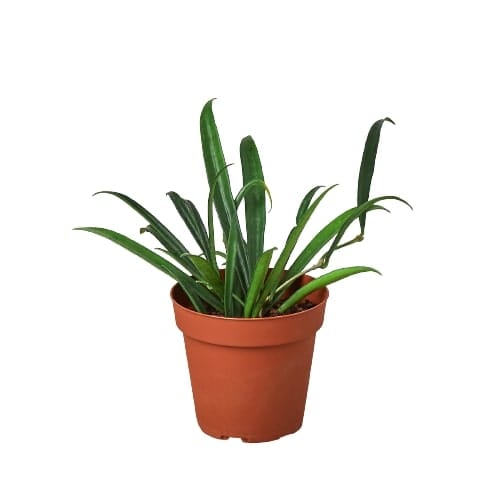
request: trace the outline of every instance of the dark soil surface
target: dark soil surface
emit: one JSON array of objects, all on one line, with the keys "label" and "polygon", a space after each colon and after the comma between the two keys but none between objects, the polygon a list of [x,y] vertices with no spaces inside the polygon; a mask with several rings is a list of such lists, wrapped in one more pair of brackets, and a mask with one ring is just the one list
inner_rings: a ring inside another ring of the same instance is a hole
[{"label": "dark soil surface", "polygon": [[[276,305],[262,317],[274,317],[292,314],[304,311],[311,308],[317,305],[308,300],[304,300],[290,308],[284,313],[279,313],[278,310],[283,301],[278,301]],[[223,317],[224,315],[218,311],[212,310],[208,310],[207,314],[215,316]]]},{"label": "dark soil surface", "polygon": [[283,301],[279,301],[264,317],[272,317],[285,315],[292,314],[304,311],[311,308],[315,306],[315,304],[309,300],[305,300],[290,308],[284,313],[279,313],[278,310]]}]

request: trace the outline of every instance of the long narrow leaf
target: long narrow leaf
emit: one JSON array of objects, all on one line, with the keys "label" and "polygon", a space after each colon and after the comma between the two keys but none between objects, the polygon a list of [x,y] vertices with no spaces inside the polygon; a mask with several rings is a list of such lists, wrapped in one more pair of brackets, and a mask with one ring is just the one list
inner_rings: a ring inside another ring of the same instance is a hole
[{"label": "long narrow leaf", "polygon": [[235,283],[237,252],[237,233],[236,226],[232,225],[229,234],[227,249],[227,258],[225,271],[224,290],[224,315],[227,317],[233,317],[236,313],[236,305],[233,298]]},{"label": "long narrow leaf", "polygon": [[146,232],[153,235],[159,243],[163,245],[165,253],[175,260],[178,264],[182,265],[190,274],[196,275],[196,268],[190,260],[185,258],[186,252],[182,253],[174,252],[170,247],[167,240],[158,229],[149,224],[145,227],[140,228],[140,234],[146,233]]},{"label": "long narrow leaf", "polygon": [[[368,133],[362,157],[358,178],[357,203],[359,207],[369,199],[370,190],[379,142],[381,129],[385,121],[387,121],[393,124],[395,123],[390,118],[386,117],[386,118],[376,121],[371,127]],[[362,213],[359,219],[361,231],[364,235],[366,219],[366,213]]]},{"label": "long narrow leaf", "polygon": [[[263,252],[266,221],[266,217],[265,194],[262,189],[254,189],[245,196],[245,210],[246,230],[249,273],[253,274],[258,259]],[[247,186],[254,181],[260,181],[268,193],[269,197],[271,198],[269,191],[265,185],[259,153],[254,141],[251,136],[244,137],[240,144],[240,157],[242,169],[243,185]]]},{"label": "long narrow leaf", "polygon": [[[266,276],[268,272],[273,253],[276,248],[272,248],[262,253],[257,262],[257,263],[245,302],[244,313],[245,318],[251,317],[256,302],[262,289]],[[261,311],[256,311],[256,317]]]},{"label": "long narrow leaf", "polygon": [[310,218],[322,200],[330,190],[337,186],[336,184],[324,190],[305,212],[295,227],[290,232],[285,245],[273,269],[267,278],[263,292],[254,309],[253,313],[257,313],[257,311],[262,309],[266,300],[272,298],[285,270],[285,268],[302,232]]},{"label": "long narrow leaf", "polygon": [[352,222],[362,215],[367,213],[371,208],[378,207],[377,203],[384,200],[396,200],[405,204],[410,208],[412,208],[410,204],[401,198],[394,196],[382,196],[370,200],[355,208],[351,214],[344,220],[342,225],[339,229],[330,247],[327,251],[321,258],[321,267],[325,269],[328,265],[330,257],[340,243],[341,239]]},{"label": "long narrow leaf", "polygon": [[247,199],[256,188],[267,193],[270,201],[270,205],[272,206],[272,199],[271,194],[268,188],[264,182],[260,180],[255,179],[250,181],[243,186],[240,190],[235,198],[235,205],[237,209],[238,209],[243,199]]},{"label": "long narrow leaf", "polygon": [[189,231],[206,257],[209,258],[209,244],[207,231],[199,213],[194,204],[189,200],[183,198],[175,192],[171,191],[165,194],[170,198]]},{"label": "long narrow leaf", "polygon": [[205,104],[202,110],[200,118],[200,130],[203,154],[204,158],[207,177],[209,186],[213,186],[219,173],[219,179],[215,188],[214,199],[214,203],[226,239],[229,234],[229,230],[232,217],[235,212],[234,202],[231,189],[230,180],[228,173],[225,169],[226,165],[218,131],[212,109],[212,99]]},{"label": "long narrow leaf", "polygon": [[[237,230],[236,239],[238,250],[236,257],[236,272],[240,290],[241,289],[248,289],[249,283],[247,253],[246,254],[245,244],[242,239],[240,226],[236,214],[235,218],[236,232]],[[213,184],[210,188],[208,200],[208,229],[210,261],[214,267],[214,270],[218,270],[215,256],[219,253],[215,249],[214,226],[214,217],[213,212],[215,195],[218,182],[223,172],[227,170],[233,164],[229,164],[224,167],[216,176]],[[225,240],[226,252],[227,254],[227,240]]]},{"label": "long narrow leaf", "polygon": [[311,189],[304,197],[301,203],[297,212],[296,219],[296,224],[298,224],[300,220],[305,213],[309,206],[315,194],[320,188],[325,187],[321,185],[320,185]]},{"label": "long narrow leaf", "polygon": [[334,270],[311,281],[296,291],[278,308],[278,312],[282,313],[286,312],[289,308],[303,300],[311,293],[325,286],[353,275],[359,273],[371,271],[380,274],[380,272],[373,268],[361,266],[356,266]]},{"label": "long narrow leaf", "polygon": [[[214,201],[216,190],[218,180],[222,172],[218,172],[215,178],[213,183],[210,187],[208,199],[207,214],[208,212],[208,226],[209,248],[209,253],[211,257],[211,261],[216,271],[217,265],[214,256],[216,255],[215,240],[214,215]],[[223,170],[227,170],[232,164],[230,164],[225,166]]]},{"label": "long narrow leaf", "polygon": [[96,227],[79,227],[74,229],[84,231],[99,235],[121,246],[144,260],[169,276],[179,283],[187,295],[192,304],[198,312],[205,312],[206,310],[202,300],[206,300],[206,294],[203,292],[204,288],[196,283],[193,279],[168,261],[144,246],[119,233],[108,229]]},{"label": "long narrow leaf", "polygon": [[198,270],[199,276],[201,280],[207,283],[212,291],[223,301],[223,296],[224,284],[221,277],[219,273],[215,271],[209,261],[197,255],[188,255],[187,257],[191,260]]},{"label": "long narrow leaf", "polygon": [[222,229],[224,242],[227,242],[231,224],[236,224],[236,234],[238,251],[236,264],[238,277],[244,290],[248,290],[249,282],[248,257],[245,243],[243,239],[231,188],[230,181],[226,166],[218,131],[212,109],[212,99],[204,105],[200,118],[200,131],[205,167],[210,188],[214,187],[214,203]]},{"label": "long narrow leaf", "polygon": [[[287,277],[295,275],[299,273],[308,266],[311,261],[328,242],[334,238],[347,219],[353,214],[357,207],[354,207],[344,212],[331,221],[316,234],[297,257],[288,270]],[[376,205],[368,208],[367,211],[380,209],[387,210],[383,207]]]},{"label": "long narrow leaf", "polygon": [[109,191],[101,191],[94,194],[94,196],[100,194],[109,194],[119,199],[127,204],[147,221],[148,221],[153,231],[147,231],[152,233],[156,238],[174,258],[191,272],[193,269],[189,261],[180,257],[183,254],[188,253],[187,249],[174,234],[169,231],[167,227],[156,218],[156,217],[137,202],[128,196],[119,192]]}]

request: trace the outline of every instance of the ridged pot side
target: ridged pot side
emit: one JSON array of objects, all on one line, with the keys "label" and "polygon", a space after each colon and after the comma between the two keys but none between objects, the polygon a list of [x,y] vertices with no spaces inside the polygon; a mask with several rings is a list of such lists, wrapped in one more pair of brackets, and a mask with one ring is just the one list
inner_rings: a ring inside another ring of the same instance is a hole
[{"label": "ridged pot side", "polygon": [[[268,318],[247,319],[239,318],[228,318],[197,313],[189,307],[189,301],[178,284],[171,291],[177,327],[183,332],[198,424],[204,432],[216,438],[238,437],[247,442],[269,441],[297,431],[302,425],[316,332],[322,325],[328,292],[326,288],[317,291],[306,297],[316,306],[298,313]],[[313,278],[305,276],[298,285],[305,284]]]}]

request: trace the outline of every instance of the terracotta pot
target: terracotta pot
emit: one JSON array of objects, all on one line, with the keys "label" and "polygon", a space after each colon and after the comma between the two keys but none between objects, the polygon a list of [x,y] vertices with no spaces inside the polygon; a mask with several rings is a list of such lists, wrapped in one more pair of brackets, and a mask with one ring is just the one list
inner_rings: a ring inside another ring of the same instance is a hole
[{"label": "terracotta pot", "polygon": [[[302,312],[277,317],[252,319],[230,318],[201,314],[189,308],[189,301],[179,285],[175,285],[171,291],[177,327],[183,332],[197,419],[202,430],[209,435],[218,438],[238,437],[247,442],[260,442],[273,440],[297,431],[302,426],[316,331],[322,326],[328,292],[326,288],[316,291],[307,297],[315,306]],[[301,285],[313,279],[304,276]]]}]

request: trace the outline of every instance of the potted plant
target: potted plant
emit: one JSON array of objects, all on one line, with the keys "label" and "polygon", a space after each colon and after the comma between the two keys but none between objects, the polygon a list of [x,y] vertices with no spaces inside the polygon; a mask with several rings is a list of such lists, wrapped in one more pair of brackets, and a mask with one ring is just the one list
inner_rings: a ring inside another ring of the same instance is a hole
[{"label": "potted plant", "polygon": [[[324,197],[336,186],[316,186],[306,193],[298,207],[295,223],[282,249],[264,249],[264,237],[267,212],[266,199],[271,197],[265,182],[257,148],[250,135],[241,141],[240,150],[243,186],[234,196],[212,109],[212,100],[203,107],[200,119],[201,142],[209,188],[206,226],[194,204],[173,191],[166,193],[200,249],[195,252],[189,251],[170,230],[140,204],[123,194],[111,191],[100,192],[119,198],[142,216],[149,224],[139,231],[152,234],[161,246],[157,253],[115,231],[97,227],[75,228],[103,236],[142,258],[176,281],[171,291],[176,322],[184,337],[197,418],[201,429],[209,435],[219,438],[238,437],[247,442],[269,441],[297,431],[302,423],[316,332],[322,325],[328,293],[326,286],[353,275],[377,270],[370,267],[358,266],[336,269],[312,278],[310,272],[327,269],[333,252],[363,240],[367,213],[376,210],[388,210],[380,203],[390,199],[409,204],[398,196],[382,196],[369,199],[370,190],[381,129],[387,118],[376,121],[369,130],[359,171],[357,204],[328,222],[291,262],[291,256],[307,223]],[[218,250],[215,240],[214,211],[218,217],[223,237],[223,250]],[[359,235],[348,241],[342,241],[347,229],[357,221],[360,227]],[[239,219],[238,210],[244,204],[244,223]],[[275,252],[277,257],[271,266]]]}]

